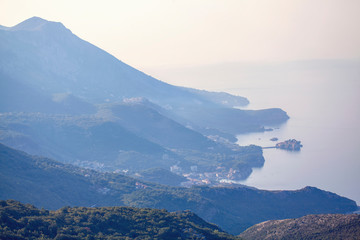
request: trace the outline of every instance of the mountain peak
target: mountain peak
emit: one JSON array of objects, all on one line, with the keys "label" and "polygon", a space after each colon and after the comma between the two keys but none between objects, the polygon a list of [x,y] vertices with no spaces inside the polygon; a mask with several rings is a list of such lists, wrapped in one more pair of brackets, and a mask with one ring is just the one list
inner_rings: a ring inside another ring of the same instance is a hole
[{"label": "mountain peak", "polygon": [[43,30],[49,27],[59,29],[61,28],[66,29],[64,25],[62,23],[58,22],[54,22],[43,19],[39,17],[34,16],[18,24],[13,27],[9,28],[9,30],[16,31],[38,31]]},{"label": "mountain peak", "polygon": [[18,24],[11,28],[11,30],[25,30],[29,31],[40,30],[44,25],[48,23],[48,21],[39,17],[32,17]]}]

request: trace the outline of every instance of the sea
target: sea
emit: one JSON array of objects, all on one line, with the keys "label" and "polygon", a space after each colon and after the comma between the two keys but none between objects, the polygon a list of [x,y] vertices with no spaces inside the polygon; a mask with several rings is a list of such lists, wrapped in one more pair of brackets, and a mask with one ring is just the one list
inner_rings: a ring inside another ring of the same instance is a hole
[{"label": "sea", "polygon": [[253,144],[265,147],[273,146],[277,143],[269,139],[276,138],[280,141],[295,139],[302,142],[303,148],[299,151],[289,151],[278,149],[263,149],[265,163],[263,167],[254,169],[249,178],[239,183],[262,189],[273,190],[291,190],[311,186],[329,191],[354,200],[360,205],[360,60],[321,60],[301,61],[282,63],[263,63],[259,64],[247,63],[225,63],[216,65],[163,70],[157,72],[159,78],[173,79],[169,83],[214,91],[223,91],[248,98],[251,104],[241,109],[251,109],[280,108],[287,112],[290,118],[286,123],[276,126],[265,126],[273,129],[273,131],[237,135],[237,143],[242,146]]}]

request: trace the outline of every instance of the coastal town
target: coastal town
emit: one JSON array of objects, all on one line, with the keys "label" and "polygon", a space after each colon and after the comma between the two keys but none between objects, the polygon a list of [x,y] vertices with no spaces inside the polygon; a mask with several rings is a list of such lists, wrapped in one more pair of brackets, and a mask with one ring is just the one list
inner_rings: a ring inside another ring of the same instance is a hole
[{"label": "coastal town", "polygon": [[182,175],[188,179],[188,181],[182,183],[181,185],[185,187],[190,187],[193,185],[208,185],[213,186],[221,184],[222,186],[225,182],[229,183],[239,181],[244,179],[245,178],[241,173],[240,171],[233,169],[232,168],[228,169],[222,167],[218,167],[217,171],[211,172],[206,172],[202,173],[198,172],[194,172],[185,174]]},{"label": "coastal town", "polygon": [[197,166],[192,166],[190,172],[184,172],[177,166],[171,166],[170,171],[176,174],[184,176],[188,180],[181,183],[181,186],[188,187],[195,185],[204,185],[215,186],[223,183],[224,181],[229,182],[234,182],[239,181],[244,179],[251,174],[251,170],[247,171],[241,171],[231,168],[230,169],[220,166],[212,171],[205,171],[207,172],[198,171]]},{"label": "coastal town", "polygon": [[[182,174],[185,177],[190,180],[181,184],[188,187],[194,185],[215,185],[227,182],[227,183],[236,182],[245,179],[247,175],[251,175],[251,172],[247,172],[245,173],[231,168],[227,169],[223,167],[219,167],[213,172],[206,172],[204,173],[198,172],[195,166],[193,166],[190,173]],[[273,148],[282,149],[290,151],[299,151],[303,146],[300,141],[294,139],[290,139],[285,141],[276,143],[275,147],[268,147]],[[271,141],[277,141],[277,138],[272,138]],[[171,169],[172,172],[176,172],[176,170],[172,168]]]}]

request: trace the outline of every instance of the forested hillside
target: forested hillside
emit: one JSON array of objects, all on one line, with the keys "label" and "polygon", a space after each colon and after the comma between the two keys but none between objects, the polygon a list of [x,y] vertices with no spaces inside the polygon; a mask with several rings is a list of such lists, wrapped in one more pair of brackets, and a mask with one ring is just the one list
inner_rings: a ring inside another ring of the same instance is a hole
[{"label": "forested hillside", "polygon": [[226,233],[216,226],[208,223],[189,211],[171,213],[165,210],[148,209],[141,209],[129,207],[110,207],[94,208],[78,207],[74,208],[66,207],[60,209],[56,211],[40,210],[29,204],[25,205],[19,202],[11,200],[0,201],[0,239],[61,239],[65,240],[86,239],[146,239],[150,240],[155,239],[162,239],[166,240],[173,239],[194,239],[223,240],[238,239]]},{"label": "forested hillside", "polygon": [[177,187],[170,187],[146,182],[115,173],[103,173],[60,163],[46,158],[36,157],[12,149],[0,144],[0,199],[14,199],[37,206],[55,210],[64,206],[128,206],[146,208],[166,209],[170,211],[190,210],[208,222],[215,223],[223,229],[233,234],[238,234],[254,224],[271,219],[279,219],[300,217],[309,214],[332,213],[346,213],[357,209],[356,203],[349,199],[316,188],[310,187],[294,191],[268,191],[242,186],[225,186],[211,187],[203,186],[187,188]]}]

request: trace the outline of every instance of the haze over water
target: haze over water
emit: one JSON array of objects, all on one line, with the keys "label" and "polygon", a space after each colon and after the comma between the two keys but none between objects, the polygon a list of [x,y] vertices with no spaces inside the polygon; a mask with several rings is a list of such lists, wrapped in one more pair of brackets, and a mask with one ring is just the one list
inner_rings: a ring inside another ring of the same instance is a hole
[{"label": "haze over water", "polygon": [[276,142],[269,141],[273,137],[278,137],[280,141],[294,138],[301,141],[304,146],[300,152],[290,152],[278,149],[264,149],[265,164],[263,168],[254,170],[252,175],[242,183],[248,185],[263,189],[297,189],[307,186],[314,186],[352,199],[360,203],[360,149],[359,145],[360,141],[360,107],[360,60],[352,61],[309,61],[267,65],[245,64],[224,64],[205,67],[163,71],[158,72],[169,80],[171,72],[174,82],[186,79],[189,86],[214,90],[221,90],[246,97],[251,101],[247,109],[257,109],[279,107],[286,111],[290,117],[289,121],[270,132],[245,134],[238,136],[238,144],[243,145],[255,144],[262,146],[274,146]]}]

